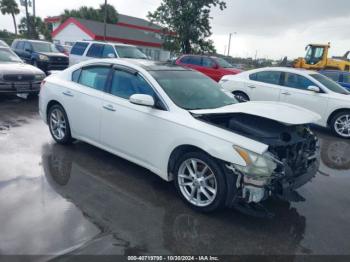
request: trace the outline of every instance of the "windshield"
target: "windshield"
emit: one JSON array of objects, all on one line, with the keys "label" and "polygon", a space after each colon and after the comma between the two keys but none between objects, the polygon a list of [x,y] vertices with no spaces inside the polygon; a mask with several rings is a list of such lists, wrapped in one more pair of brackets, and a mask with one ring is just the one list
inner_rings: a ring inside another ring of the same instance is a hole
[{"label": "windshield", "polygon": [[229,63],[225,60],[221,58],[215,58],[215,60],[220,67],[225,68],[233,68],[233,65]]},{"label": "windshield", "polygon": [[52,52],[57,53],[59,52],[54,45],[54,44],[43,42],[31,42],[31,44],[33,48],[34,51],[39,52]]},{"label": "windshield", "polygon": [[115,46],[115,48],[117,52],[119,57],[122,58],[126,58],[143,59],[147,59],[147,56],[137,48],[133,46]]},{"label": "windshield", "polygon": [[312,65],[317,63],[322,60],[324,52],[324,47],[316,46],[308,46],[305,58],[306,63]]},{"label": "windshield", "polygon": [[348,91],[344,88],[329,78],[320,74],[310,74],[310,76],[318,81],[325,86],[325,87],[334,92],[342,94],[350,94],[350,92]]},{"label": "windshield", "polygon": [[237,103],[236,98],[231,97],[224,92],[220,85],[211,79],[197,72],[191,71],[166,71],[149,71],[150,73],[157,81],[173,102],[178,106],[184,109],[190,110],[201,109],[210,109],[217,108]]},{"label": "windshield", "polygon": [[0,48],[0,63],[7,62],[7,63],[16,62],[22,62],[22,60],[14,53],[9,49],[7,48]]}]

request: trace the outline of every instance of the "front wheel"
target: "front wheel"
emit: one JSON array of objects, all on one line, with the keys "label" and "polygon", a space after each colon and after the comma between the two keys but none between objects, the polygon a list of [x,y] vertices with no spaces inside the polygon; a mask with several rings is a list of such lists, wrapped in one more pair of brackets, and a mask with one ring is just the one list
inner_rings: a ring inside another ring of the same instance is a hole
[{"label": "front wheel", "polygon": [[350,138],[350,111],[343,111],[338,113],[331,119],[330,126],[333,132],[338,136],[344,138]]},{"label": "front wheel", "polygon": [[49,110],[48,117],[48,121],[50,132],[53,138],[57,143],[62,144],[68,144],[72,142],[72,140],[68,118],[65,111],[61,105],[55,104]]},{"label": "front wheel", "polygon": [[175,176],[174,180],[176,188],[182,199],[193,208],[199,211],[206,212],[210,212],[222,207],[226,196],[226,181],[224,172],[217,161],[203,152],[191,152],[185,154],[179,158],[175,166]]},{"label": "front wheel", "polygon": [[247,94],[244,93],[239,91],[235,91],[231,94],[233,94],[238,101],[238,102],[243,103],[241,102],[246,102],[250,101],[250,100]]}]

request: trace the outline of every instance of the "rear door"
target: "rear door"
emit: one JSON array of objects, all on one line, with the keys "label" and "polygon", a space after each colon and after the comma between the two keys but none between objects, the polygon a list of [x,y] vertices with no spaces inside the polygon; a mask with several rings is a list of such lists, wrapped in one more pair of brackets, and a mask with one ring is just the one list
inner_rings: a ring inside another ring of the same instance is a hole
[{"label": "rear door", "polygon": [[93,65],[85,67],[74,72],[73,75],[71,85],[67,85],[65,90],[62,93],[65,98],[65,106],[72,130],[77,138],[83,138],[89,142],[94,143],[100,143],[100,117],[103,102],[103,98],[110,75],[111,65],[107,64],[101,64],[99,65]]},{"label": "rear door", "polygon": [[282,73],[279,71],[263,71],[250,74],[246,86],[247,93],[251,100],[262,101],[279,101],[280,92],[281,88],[281,81]]},{"label": "rear door", "polygon": [[328,103],[328,99],[323,91],[319,93],[312,91],[306,90],[310,86],[318,86],[322,91],[322,88],[305,76],[293,73],[285,72],[283,75],[283,85],[281,88],[280,101],[288,103],[302,107],[310,110],[319,114],[323,116],[326,111]]},{"label": "rear door", "polygon": [[199,70],[217,82],[220,80],[223,75],[222,75],[217,64],[214,60],[209,57],[202,57],[201,66],[201,67]]}]

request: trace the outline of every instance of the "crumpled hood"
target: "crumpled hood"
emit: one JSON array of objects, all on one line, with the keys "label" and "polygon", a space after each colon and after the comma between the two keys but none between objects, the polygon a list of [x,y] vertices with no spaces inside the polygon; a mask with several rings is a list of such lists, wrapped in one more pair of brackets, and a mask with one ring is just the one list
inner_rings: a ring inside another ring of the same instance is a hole
[{"label": "crumpled hood", "polygon": [[0,77],[1,75],[12,74],[43,74],[45,73],[41,70],[31,65],[23,63],[1,63],[0,66]]},{"label": "crumpled hood", "polygon": [[313,112],[303,108],[289,104],[285,103],[277,102],[259,102],[255,101],[253,102],[239,103],[219,108],[214,109],[194,110],[190,110],[191,113],[200,115],[209,114],[220,114],[241,113],[253,115],[262,117],[277,121],[285,124],[294,125],[313,123],[315,123],[321,119],[321,116]]}]

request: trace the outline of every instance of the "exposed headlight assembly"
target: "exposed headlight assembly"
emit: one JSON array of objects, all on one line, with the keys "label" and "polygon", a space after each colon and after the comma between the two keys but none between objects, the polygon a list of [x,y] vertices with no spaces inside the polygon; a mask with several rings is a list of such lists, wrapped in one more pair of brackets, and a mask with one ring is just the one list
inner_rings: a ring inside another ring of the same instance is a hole
[{"label": "exposed headlight assembly", "polygon": [[236,146],[234,146],[235,151],[240,155],[245,162],[247,166],[242,166],[235,164],[235,168],[244,174],[250,177],[254,177],[259,178],[257,177],[265,178],[271,176],[274,170],[276,169],[277,165],[273,157],[270,153],[266,152],[264,154],[260,155],[246,149]]},{"label": "exposed headlight assembly", "polygon": [[39,58],[40,60],[44,61],[48,61],[49,60],[48,56],[44,55],[41,55],[40,53]]}]

